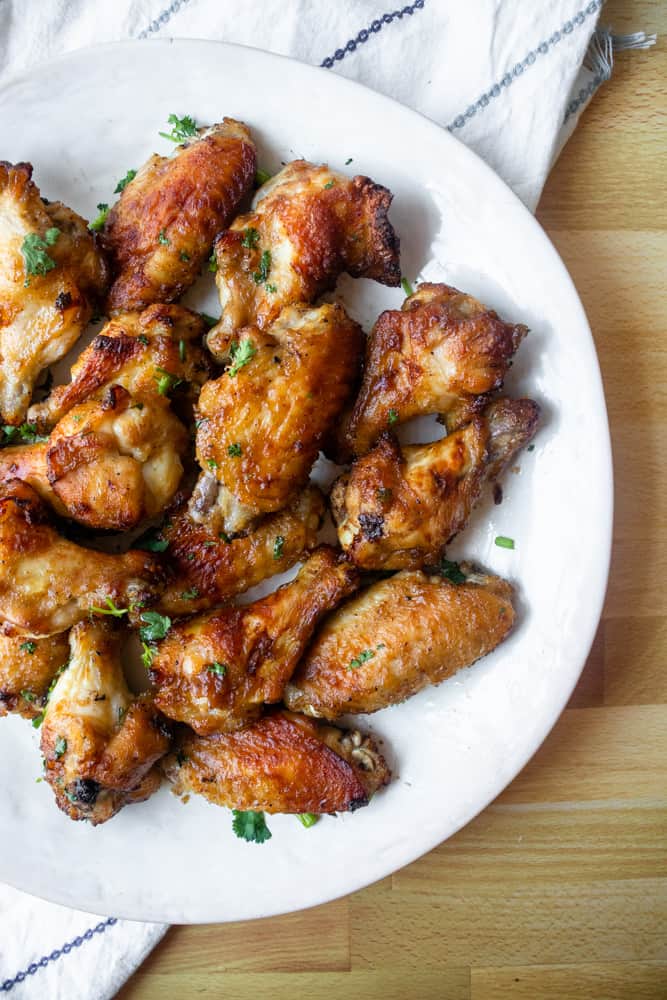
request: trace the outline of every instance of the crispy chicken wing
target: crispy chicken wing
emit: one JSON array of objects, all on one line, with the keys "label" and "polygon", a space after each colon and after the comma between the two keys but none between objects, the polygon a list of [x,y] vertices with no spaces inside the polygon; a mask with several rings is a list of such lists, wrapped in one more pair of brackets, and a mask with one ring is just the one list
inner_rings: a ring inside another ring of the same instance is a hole
[{"label": "crispy chicken wing", "polygon": [[228,226],[251,188],[256,173],[256,151],[248,128],[240,122],[225,117],[222,123],[199,129],[197,137],[179,146],[170,157],[153,155],[125,187],[119,200],[108,215],[102,237],[103,244],[110,258],[114,280],[109,293],[108,306],[111,313],[142,309],[151,303],[175,301],[193,284],[209,254],[215,236]]},{"label": "crispy chicken wing", "polygon": [[126,684],[120,659],[120,637],[108,624],[95,621],[83,621],[70,632],[70,662],[58,679],[49,697],[42,726],[41,747],[44,756],[45,776],[54,791],[57,806],[73,820],[89,820],[94,826],[107,821],[125,805],[147,799],[161,784],[161,770],[153,765],[170,749],[171,726],[156,710],[149,696],[134,697]]},{"label": "crispy chicken wing", "polygon": [[400,447],[394,436],[386,431],[372,450],[353,464],[352,469],[335,483],[331,495],[332,510],[342,548],[356,564],[365,569],[417,568],[429,560],[436,561],[446,543],[463,528],[486,483],[496,480],[520,449],[531,440],[537,428],[539,409],[534,401],[502,399],[491,404],[464,427],[437,441],[428,444]]},{"label": "crispy chicken wing", "polygon": [[439,413],[446,416],[449,430],[453,430],[465,423],[488,402],[486,394],[501,387],[511,359],[527,332],[526,326],[505,324],[496,314],[472,297],[444,284],[421,284],[415,293],[406,299],[401,310],[385,311],[377,321],[368,340],[363,382],[346,433],[347,444],[356,455],[367,452],[383,431],[420,414]]},{"label": "crispy chicken wing", "polygon": [[45,203],[32,179],[32,165],[25,163],[13,165],[0,160],[0,422],[17,425],[24,421],[33,389],[42,370],[62,357],[73,345],[91,317],[94,302],[105,290],[106,268],[93,236],[88,230],[85,220],[59,202]]},{"label": "crispy chicken wing", "polygon": [[295,579],[264,598],[244,607],[230,607],[192,618],[172,627],[153,659],[150,677],[156,688],[155,700],[158,707],[170,718],[187,723],[200,735],[237,729],[255,720],[261,713],[263,704],[279,702],[285,686],[321,618],[356,588],[359,576],[351,564],[331,547],[320,547],[308,558]]},{"label": "crispy chicken wing", "polygon": [[0,481],[19,478],[29,483],[57,512],[92,528],[122,530],[134,527],[144,519],[160,513],[174,497],[183,472],[182,458],[191,440],[184,426],[167,407],[152,398],[140,402],[119,385],[112,385],[101,396],[77,405],[62,418],[51,433],[48,442],[9,448],[0,451]]},{"label": "crispy chicken wing", "polygon": [[356,731],[345,731],[332,726],[319,725],[309,718],[278,710],[266,716],[248,728],[232,733],[200,737],[190,733],[183,737],[177,753],[168,755],[162,764],[178,795],[200,794],[216,805],[242,810],[272,813],[327,813],[351,811],[368,804],[370,797],[390,780],[390,772],[373,739]]},{"label": "crispy chicken wing", "polygon": [[335,420],[352,392],[360,361],[362,332],[339,305],[324,305],[317,308],[302,305],[287,307],[266,333],[249,327],[242,334],[225,373],[202,388],[197,407],[197,459],[204,472],[189,511],[196,520],[216,505],[225,532],[241,531],[257,517],[283,508],[304,486],[330,424]]},{"label": "crispy chicken wing", "polygon": [[360,175],[352,179],[329,168],[298,160],[289,164],[259,190],[249,214],[239,216],[228,231],[218,237],[215,247],[217,266],[216,278],[223,312],[220,323],[207,335],[208,348],[221,360],[227,353],[230,341],[242,327],[253,324],[263,330],[276,319],[285,305],[313,302],[319,294],[334,286],[339,275],[346,272],[355,277],[372,278],[386,285],[396,286],[400,283],[399,241],[387,217],[392,195],[387,189]]},{"label": "crispy chicken wing", "polygon": [[16,479],[0,486],[0,619],[7,633],[38,637],[52,635],[65,630],[87,616],[93,608],[107,608],[109,600],[126,611],[128,618],[137,620],[137,606],[155,599],[163,581],[163,572],[156,560],[144,552],[131,550],[121,555],[113,555],[84,548],[61,537],[50,524],[44,504],[30,486]]},{"label": "crispy chicken wing", "polygon": [[22,636],[11,636],[0,633],[0,716],[15,712],[31,720],[39,715],[44,707],[50,684],[58,671],[69,659],[69,646],[67,633],[59,634],[42,639],[30,640]]},{"label": "crispy chicken wing", "polygon": [[185,509],[170,518],[160,534],[160,540],[167,543],[166,559],[174,574],[159,601],[160,610],[174,616],[190,614],[222,603],[277,573],[284,572],[297,562],[303,553],[315,547],[318,531],[325,513],[325,500],[317,487],[310,485],[292,503],[281,511],[267,516],[252,530],[231,539],[217,528],[195,522]]},{"label": "crispy chicken wing", "polygon": [[474,573],[458,586],[436,575],[406,570],[372,586],[343,605],[328,618],[286,688],[284,700],[289,709],[332,720],[345,713],[373,712],[404,700],[430,684],[436,684],[490,652],[507,636],[514,622],[512,587],[500,578]]},{"label": "crispy chicken wing", "polygon": [[181,306],[160,304],[151,306],[142,312],[119,315],[109,322],[82,353],[72,367],[70,383],[55,388],[44,402],[31,406],[28,418],[42,430],[50,429],[75,406],[112,385],[120,385],[139,401],[150,401],[168,406],[172,391],[190,385],[198,387],[210,376],[210,368],[199,342],[206,326],[201,316]]}]

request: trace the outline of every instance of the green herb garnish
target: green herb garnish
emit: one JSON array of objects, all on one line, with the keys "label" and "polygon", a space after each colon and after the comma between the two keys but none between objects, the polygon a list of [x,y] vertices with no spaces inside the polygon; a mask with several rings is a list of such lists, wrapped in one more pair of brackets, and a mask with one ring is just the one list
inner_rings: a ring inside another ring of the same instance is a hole
[{"label": "green herb garnish", "polygon": [[319,821],[320,817],[318,814],[310,813],[305,813],[301,814],[297,814],[297,817],[305,828],[309,828],[315,825]]},{"label": "green herb garnish", "polygon": [[191,600],[196,599],[199,595],[199,591],[197,587],[194,587],[189,590],[182,592],[180,596],[184,600]]},{"label": "green herb garnish", "polygon": [[159,132],[160,136],[178,144],[185,142],[188,139],[197,135],[197,126],[195,121],[192,117],[187,115],[181,118],[174,114],[168,115],[168,124],[172,125],[171,133]]},{"label": "green herb garnish", "polygon": [[240,443],[236,442],[229,445],[227,451],[228,455],[231,457],[240,457],[242,454],[242,448]]},{"label": "green herb garnish", "polygon": [[224,677],[226,673],[228,668],[227,664],[216,662],[209,664],[206,668],[208,672],[220,677]]},{"label": "green herb garnish", "polygon": [[37,700],[37,696],[32,691],[28,689],[20,690],[20,694],[23,699],[24,700],[29,703],[33,703]]},{"label": "green herb garnish", "polygon": [[258,244],[259,236],[258,230],[253,227],[248,227],[243,231],[243,235],[241,240],[242,246],[251,249],[255,248]]},{"label": "green herb garnish", "polygon": [[284,536],[278,535],[275,539],[273,549],[273,556],[274,560],[280,560],[283,556],[283,552],[285,540]]},{"label": "green herb garnish", "polygon": [[256,354],[257,350],[251,338],[244,338],[241,342],[233,341],[230,347],[230,358],[231,364],[226,373],[231,377],[236,376],[239,370],[250,362]]},{"label": "green herb garnish", "polygon": [[110,210],[108,203],[97,203],[98,216],[88,225],[89,230],[97,232],[103,228]]},{"label": "green herb garnish", "polygon": [[208,327],[211,328],[216,325],[219,321],[220,317],[214,317],[204,313],[200,313],[200,315],[203,320]]},{"label": "green herb garnish", "polygon": [[190,256],[187,252],[183,251],[182,250],[179,254],[179,259],[183,262],[189,262],[190,260]]},{"label": "green herb garnish", "polygon": [[21,246],[21,252],[24,258],[25,270],[26,277],[24,283],[25,288],[30,285],[30,276],[43,276],[58,265],[50,256],[47,251],[49,247],[54,245],[61,231],[55,227],[47,229],[43,238],[36,233],[30,233],[25,236]]},{"label": "green herb garnish", "polygon": [[370,649],[364,650],[349,662],[347,669],[356,669],[375,656],[375,651]]},{"label": "green herb garnish", "polygon": [[254,272],[253,277],[256,284],[260,284],[266,282],[270,272],[271,266],[271,252],[267,249],[262,252],[258,271]]},{"label": "green herb garnish", "polygon": [[170,246],[170,241],[166,235],[165,229],[162,229],[158,235],[158,241],[161,245]]},{"label": "green herb garnish", "polygon": [[27,640],[29,641],[22,642],[19,647],[21,651],[24,651],[31,655],[34,654],[37,647],[35,641]]},{"label": "green herb garnish", "polygon": [[56,740],[54,751],[55,759],[58,760],[63,756],[67,749],[67,741],[64,737],[60,737]]},{"label": "green herb garnish", "polygon": [[495,539],[495,545],[499,547],[508,549],[513,550],[515,547],[515,543],[513,539],[509,537],[505,536],[497,536]]},{"label": "green herb garnish", "polygon": [[128,608],[121,608],[117,607],[111,597],[106,597],[105,602],[107,606],[106,608],[91,606],[89,609],[90,612],[120,618],[128,613]]},{"label": "green herb garnish", "polygon": [[410,283],[407,278],[403,277],[401,279],[401,286],[407,298],[414,294],[413,289]]},{"label": "green herb garnish", "polygon": [[208,458],[207,461],[207,465],[208,465],[210,469],[215,470],[218,468],[218,464],[216,460],[213,458]]},{"label": "green herb garnish", "polygon": [[168,548],[169,542],[165,539],[161,538],[157,533],[152,533],[135,543],[135,548],[153,552],[164,552]]},{"label": "green herb garnish", "polygon": [[440,563],[438,570],[441,575],[452,583],[458,585],[466,582],[466,576],[461,570],[457,562],[448,560],[443,558]]},{"label": "green herb garnish", "polygon": [[142,642],[147,643],[162,639],[167,635],[172,623],[171,618],[154,611],[146,611],[141,614],[140,619],[144,624],[139,628],[139,635]]},{"label": "green herb garnish", "polygon": [[249,842],[259,843],[260,844],[270,839],[272,835],[266,823],[263,812],[257,812],[233,810],[233,820],[232,827],[236,836]]},{"label": "green herb garnish", "polygon": [[332,179],[324,185],[324,189],[330,189],[334,186],[335,182],[335,179]]},{"label": "green herb garnish", "polygon": [[265,171],[260,168],[256,169],[256,182],[258,186],[261,186],[271,179],[272,175],[266,171]]},{"label": "green herb garnish", "polygon": [[167,395],[173,389],[185,381],[162,367],[157,367],[156,372],[159,373],[154,376],[157,386],[159,395]]},{"label": "green herb garnish", "polygon": [[178,343],[179,357],[180,361],[184,362],[186,358],[186,343],[184,339],[180,339]]},{"label": "green herb garnish", "polygon": [[133,169],[129,169],[124,177],[120,180],[118,182],[114,190],[114,193],[122,193],[126,187],[137,175],[137,171]]},{"label": "green herb garnish", "polygon": [[393,425],[397,422],[399,418],[397,410],[391,407],[388,412],[387,422],[389,426]]}]

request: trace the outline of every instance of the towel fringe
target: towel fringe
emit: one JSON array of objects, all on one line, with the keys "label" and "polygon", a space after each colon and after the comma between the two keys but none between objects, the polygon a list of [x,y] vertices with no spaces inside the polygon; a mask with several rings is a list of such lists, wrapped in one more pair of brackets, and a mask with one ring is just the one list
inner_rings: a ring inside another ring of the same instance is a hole
[{"label": "towel fringe", "polygon": [[642,31],[629,34],[616,35],[607,27],[599,27],[593,32],[584,60],[584,65],[593,75],[586,86],[581,88],[574,98],[569,101],[563,121],[563,125],[574,115],[581,112],[598,88],[612,76],[615,52],[631,50],[645,50],[655,45],[658,37],[654,34],[647,34]]}]

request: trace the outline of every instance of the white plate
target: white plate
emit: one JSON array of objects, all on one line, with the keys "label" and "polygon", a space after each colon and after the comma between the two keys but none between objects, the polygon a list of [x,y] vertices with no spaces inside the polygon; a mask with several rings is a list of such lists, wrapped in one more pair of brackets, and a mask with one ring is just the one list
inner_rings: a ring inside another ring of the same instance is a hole
[{"label": "white plate", "polygon": [[[103,914],[180,923],[235,920],[280,913],[324,902],[388,875],[448,838],[493,799],[528,761],[555,722],[580,674],[599,618],[608,572],[612,509],[612,474],[607,420],[597,358],[583,309],[563,264],[535,220],[491,170],[448,133],[412,111],[332,73],[252,49],[196,40],[115,44],[78,52],[35,70],[0,93],[0,129],[4,159],[31,161],[44,196],[62,199],[91,219],[98,201],[112,201],[115,182],[154,151],[166,152],[171,145],[157,136],[172,111],[209,124],[229,115],[249,122],[260,145],[260,166],[271,171],[298,155],[375,178],[396,193],[391,216],[402,240],[402,271],[411,279],[445,280],[481,298],[508,319],[531,327],[507,382],[508,393],[533,395],[544,409],[535,451],[521,455],[519,474],[506,476],[503,505],[483,504],[450,552],[472,557],[518,584],[521,611],[515,633],[494,654],[437,688],[361,721],[384,740],[396,778],[367,808],[304,829],[293,816],[271,817],[272,840],[261,846],[243,843],[232,834],[230,813],[194,799],[185,807],[165,788],[149,802],[129,808],[98,829],[70,821],[55,808],[48,785],[34,783],[41,770],[37,733],[23,719],[11,718],[0,723],[0,880],[49,899]],[[370,282],[343,279],[337,288],[351,311],[368,329],[382,308],[399,306],[403,295]],[[210,279],[196,300],[216,312]],[[516,539],[514,552],[493,546],[499,533]]]}]

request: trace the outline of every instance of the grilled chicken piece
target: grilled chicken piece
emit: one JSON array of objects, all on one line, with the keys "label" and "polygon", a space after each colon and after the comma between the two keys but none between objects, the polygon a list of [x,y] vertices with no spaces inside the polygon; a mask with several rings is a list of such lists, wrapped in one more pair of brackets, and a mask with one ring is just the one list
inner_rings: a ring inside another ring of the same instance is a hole
[{"label": "grilled chicken piece", "polygon": [[199,387],[209,378],[211,369],[199,343],[206,326],[201,316],[180,305],[153,305],[144,311],[117,316],[109,322],[82,353],[72,367],[70,383],[56,387],[45,401],[30,407],[29,418],[41,431],[50,429],[74,407],[112,385],[120,385],[139,401],[159,403],[168,408],[171,391],[187,386]]},{"label": "grilled chicken piece", "polygon": [[13,165],[0,160],[0,359],[0,422],[19,426],[24,421],[33,389],[42,370],[62,357],[73,345],[91,317],[94,302],[105,290],[107,276],[104,261],[84,219],[59,202],[45,203],[32,179],[32,165],[25,163]]},{"label": "grilled chicken piece", "polygon": [[119,385],[109,386],[100,399],[93,398],[76,406],[58,422],[47,442],[8,448],[0,451],[0,481],[19,478],[29,483],[57,512],[91,528],[121,530],[132,528],[144,519],[159,514],[174,497],[183,472],[181,457],[186,453],[190,440],[188,432],[166,405],[151,398],[140,402]]},{"label": "grilled chicken piece", "polygon": [[277,711],[266,716],[251,726],[233,733],[199,737],[194,734],[185,735],[180,742],[178,752],[168,755],[163,762],[165,773],[178,795],[200,794],[216,805],[247,811],[263,811],[267,813],[329,813],[351,811],[367,804],[374,793],[389,782],[390,772],[373,739],[358,732],[317,724],[313,720],[284,711]]},{"label": "grilled chicken piece", "polygon": [[107,821],[125,805],[146,800],[161,784],[161,771],[155,764],[169,749],[171,742],[171,726],[155,709],[149,696],[134,697],[126,684],[120,659],[120,636],[108,624],[95,621],[83,621],[70,632],[70,662],[58,679],[49,698],[42,727],[41,748],[44,755],[45,777],[53,789],[57,804],[72,820],[87,820],[96,825]]},{"label": "grilled chicken piece", "polygon": [[170,157],[153,155],[125,187],[119,200],[108,215],[101,239],[111,261],[113,281],[107,300],[110,313],[139,310],[155,302],[174,302],[194,283],[210,253],[214,237],[229,225],[252,186],[256,170],[256,151],[248,128],[240,122],[225,117],[222,123],[199,129],[196,137],[179,146]]},{"label": "grilled chicken piece", "polygon": [[197,406],[197,459],[204,473],[189,510],[195,519],[210,515],[207,508],[217,507],[222,528],[229,534],[244,529],[257,517],[283,508],[304,486],[328,430],[352,393],[361,358],[362,332],[339,305],[324,305],[317,308],[302,305],[287,307],[266,333],[250,327],[243,331],[225,374],[203,386]]},{"label": "grilled chicken piece", "polygon": [[358,574],[347,560],[330,547],[320,547],[308,558],[294,580],[266,597],[244,607],[230,607],[192,618],[172,627],[153,658],[150,674],[156,689],[155,703],[168,717],[188,724],[200,735],[237,729],[252,722],[261,714],[263,704],[279,702],[285,686],[321,618],[358,587]]},{"label": "grilled chicken piece", "polygon": [[84,548],[61,537],[49,522],[45,506],[31,486],[16,480],[0,485],[0,620],[5,622],[4,632],[36,638],[62,632],[89,615],[92,608],[109,609],[108,601],[126,610],[129,620],[138,620],[138,605],[154,601],[163,581],[163,572],[156,560],[144,552],[131,550],[121,555],[113,555]]},{"label": "grilled chicken piece", "polygon": [[507,465],[535,434],[540,408],[532,401],[503,399],[491,404],[466,426],[439,440],[428,444],[401,447],[391,433],[384,433],[375,447],[353,464],[352,469],[335,483],[331,495],[332,510],[341,546],[354,563],[365,569],[418,568],[428,561],[436,562],[445,544],[463,528],[486,483],[496,480]]},{"label": "grilled chicken piece", "polygon": [[318,488],[310,484],[288,507],[263,519],[254,530],[238,537],[230,538],[215,528],[196,523],[185,510],[172,516],[160,533],[161,540],[167,543],[166,558],[174,574],[159,601],[159,609],[173,616],[185,615],[221,604],[277,573],[284,572],[297,562],[304,553],[315,547],[318,531],[325,514],[325,500]]},{"label": "grilled chicken piece", "polygon": [[365,177],[350,178],[327,168],[298,160],[289,164],[262,187],[255,197],[252,211],[237,218],[229,230],[218,236],[215,246],[217,266],[216,280],[222,307],[221,321],[208,335],[207,342],[212,353],[221,360],[226,356],[231,340],[241,328],[252,324],[263,330],[274,321],[285,306],[314,301],[321,293],[334,286],[339,275],[346,272],[354,277],[371,278],[393,287],[400,283],[399,241],[387,217],[392,195],[388,190]]},{"label": "grilled chicken piece", "polygon": [[369,713],[400,702],[430,684],[436,684],[490,652],[507,636],[514,622],[512,586],[496,576],[471,573],[464,584],[453,584],[439,576],[405,570],[368,588],[329,616],[286,688],[284,700],[289,709],[332,720],[346,713]]},{"label": "grilled chicken piece", "polygon": [[5,635],[0,631],[0,717],[15,712],[29,719],[36,718],[44,708],[49,687],[58,671],[69,659],[69,646],[67,633],[59,634],[44,639],[30,640],[22,636]]},{"label": "grilled chicken piece", "polygon": [[406,300],[401,310],[390,310],[381,314],[368,338],[363,383],[346,432],[346,443],[354,454],[361,455],[369,450],[382,432],[401,422],[422,414],[439,413],[446,416],[448,429],[453,431],[467,422],[488,403],[487,394],[501,387],[512,357],[527,332],[526,326],[505,324],[494,312],[472,297],[448,285],[424,283]]}]

